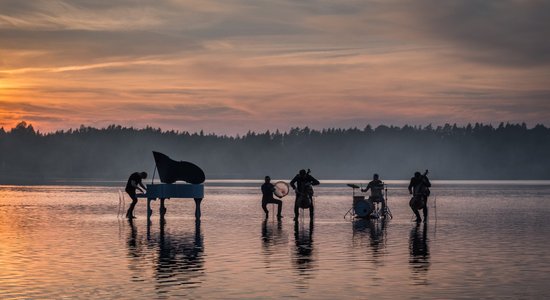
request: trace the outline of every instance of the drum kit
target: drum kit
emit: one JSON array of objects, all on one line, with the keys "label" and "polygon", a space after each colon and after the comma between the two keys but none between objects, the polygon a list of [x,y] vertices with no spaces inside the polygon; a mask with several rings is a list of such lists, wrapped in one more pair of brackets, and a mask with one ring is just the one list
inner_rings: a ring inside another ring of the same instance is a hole
[{"label": "drum kit", "polygon": [[[377,219],[383,217],[387,217],[392,218],[392,215],[388,205],[387,204],[387,185],[384,184],[384,189],[385,193],[383,199],[373,199],[373,197],[369,197],[367,198],[363,195],[356,195],[356,189],[360,189],[360,186],[353,184],[347,184],[347,186],[352,188],[353,192],[353,198],[352,206],[344,216],[344,218],[349,214],[352,218]],[[386,211],[382,211],[382,201],[386,201],[385,210]]]}]

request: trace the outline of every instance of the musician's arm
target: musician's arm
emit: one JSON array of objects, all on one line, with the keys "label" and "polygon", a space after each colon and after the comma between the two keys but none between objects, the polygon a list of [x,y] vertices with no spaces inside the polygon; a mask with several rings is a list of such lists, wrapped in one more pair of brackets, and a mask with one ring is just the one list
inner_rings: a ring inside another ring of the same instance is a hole
[{"label": "musician's arm", "polygon": [[408,187],[409,193],[412,194],[412,190],[414,185],[413,180],[412,178]]},{"label": "musician's arm", "polygon": [[147,188],[146,188],[142,182],[139,182],[138,184],[140,189],[142,193],[146,193]]},{"label": "musician's arm", "polygon": [[314,176],[309,175],[310,177],[310,181],[312,185],[319,185],[320,183],[318,180],[313,177]]},{"label": "musician's arm", "polygon": [[291,180],[290,185],[294,191],[296,188],[295,184],[297,180],[297,177],[296,176]]}]

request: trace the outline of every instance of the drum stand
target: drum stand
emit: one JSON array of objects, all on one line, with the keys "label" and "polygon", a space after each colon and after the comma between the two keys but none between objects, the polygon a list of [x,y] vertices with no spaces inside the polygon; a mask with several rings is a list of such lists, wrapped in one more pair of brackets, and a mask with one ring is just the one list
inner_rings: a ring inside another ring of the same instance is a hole
[{"label": "drum stand", "polygon": [[388,185],[384,184],[385,198],[384,196],[385,207],[385,211],[382,213],[387,217],[389,216],[391,220],[393,217],[393,216],[390,209],[388,203],[388,199],[387,186]]},{"label": "drum stand", "polygon": [[[360,187],[354,184],[347,184],[347,186],[351,187],[353,190],[353,197],[355,197],[355,190]],[[354,208],[352,204],[352,207],[348,210],[344,216],[344,220],[349,213],[352,218],[353,218],[353,214],[351,213]]]}]

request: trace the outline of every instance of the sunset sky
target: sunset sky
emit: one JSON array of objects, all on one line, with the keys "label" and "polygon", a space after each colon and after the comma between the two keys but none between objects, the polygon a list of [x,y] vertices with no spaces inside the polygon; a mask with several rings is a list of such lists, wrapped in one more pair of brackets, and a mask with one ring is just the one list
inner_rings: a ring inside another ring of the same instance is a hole
[{"label": "sunset sky", "polygon": [[550,125],[550,1],[540,0],[315,0],[228,0],[150,1],[115,0],[36,1],[0,0],[0,125],[7,129],[24,120],[43,132],[86,125],[100,127],[112,124],[141,127],[148,125],[169,129],[230,134],[278,129],[285,130],[292,126],[309,126],[313,128],[363,126],[370,124],[416,125],[479,122],[498,124],[503,121]]}]

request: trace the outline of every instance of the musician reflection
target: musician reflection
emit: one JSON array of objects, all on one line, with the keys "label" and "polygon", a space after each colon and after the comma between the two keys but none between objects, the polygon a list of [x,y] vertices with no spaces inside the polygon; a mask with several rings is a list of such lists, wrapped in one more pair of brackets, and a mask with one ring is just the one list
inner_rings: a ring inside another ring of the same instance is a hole
[{"label": "musician reflection", "polygon": [[[281,220],[274,221],[262,220],[261,235],[263,253],[267,258],[272,255],[276,254],[281,252],[277,250],[285,250],[280,248],[287,248],[287,239],[285,234],[283,234],[283,228]],[[271,262],[268,258],[265,263],[270,264]]]},{"label": "musician reflection", "polygon": [[302,224],[295,222],[294,228],[295,244],[295,256],[293,260],[293,263],[297,270],[300,275],[305,278],[311,278],[311,271],[314,267],[314,259],[313,236],[314,224],[311,220],[309,223],[309,228],[307,228]]},{"label": "musician reflection", "polygon": [[372,250],[373,257],[377,258],[381,256],[382,252],[386,245],[386,227],[388,221],[384,218],[375,220],[373,219],[358,219],[354,221],[353,226],[353,234],[360,234],[368,232],[369,240],[369,244]]},{"label": "musician reflection", "polygon": [[267,220],[263,220],[262,223],[262,240],[264,248],[268,248],[279,243],[282,233],[282,224],[281,220],[277,220],[277,222],[268,222]]},{"label": "musician reflection", "polygon": [[143,271],[142,273],[144,250],[145,240],[138,235],[138,230],[132,218],[128,219],[128,224],[130,228],[130,231],[127,238],[127,242],[129,263],[128,267],[132,274],[131,280],[137,282],[143,281]]},{"label": "musician reflection", "polygon": [[411,229],[409,242],[409,246],[410,254],[409,263],[414,277],[427,273],[430,265],[429,240],[427,236],[427,224],[425,223],[422,225],[418,223]]}]

